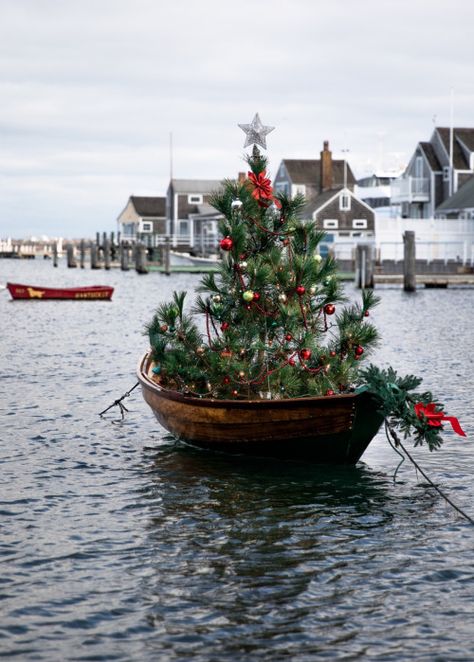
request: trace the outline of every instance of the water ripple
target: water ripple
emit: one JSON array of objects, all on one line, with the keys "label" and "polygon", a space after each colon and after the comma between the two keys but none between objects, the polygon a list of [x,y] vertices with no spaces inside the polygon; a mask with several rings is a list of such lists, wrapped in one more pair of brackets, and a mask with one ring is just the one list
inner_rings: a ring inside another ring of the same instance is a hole
[{"label": "water ripple", "polygon": [[[156,273],[140,279],[134,273],[102,272],[99,279],[117,287],[112,305],[76,307],[67,302],[45,302],[40,306],[17,305],[1,297],[2,332],[0,532],[1,658],[28,660],[163,660],[230,661],[383,660],[450,661],[474,659],[472,602],[474,597],[473,528],[453,512],[430,486],[418,481],[412,466],[401,465],[395,484],[392,477],[399,460],[380,433],[357,467],[333,469],[256,459],[234,458],[193,450],[175,442],[158,427],[138,392],[126,402],[130,412],[122,422],[117,412],[102,420],[96,414],[133,385],[136,361],[145,346],[142,330],[161,298],[168,298],[170,288],[192,289],[198,278],[184,275],[170,280]],[[411,298],[394,289],[382,291],[382,304],[373,317],[384,339],[376,361],[425,376],[425,384],[460,418],[469,436],[465,441],[449,432],[439,454],[416,448],[413,453],[432,478],[463,508],[472,514],[474,465],[472,390],[473,358],[467,350],[461,357],[457,348],[469,347],[473,290],[421,291]],[[0,259],[0,280],[96,282],[96,273]]]}]

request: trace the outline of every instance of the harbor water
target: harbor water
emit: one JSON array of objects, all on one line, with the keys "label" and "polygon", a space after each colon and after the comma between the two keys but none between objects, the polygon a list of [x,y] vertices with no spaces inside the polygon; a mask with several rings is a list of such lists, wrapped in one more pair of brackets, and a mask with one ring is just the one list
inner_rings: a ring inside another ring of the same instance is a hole
[{"label": "harbor water", "polygon": [[[136,384],[135,367],[148,346],[144,328],[160,301],[168,299],[173,289],[194,291],[200,275],[122,272],[53,268],[51,261],[0,260],[0,281],[57,286],[107,284],[116,287],[112,301],[11,301],[7,290],[0,290],[0,530],[0,658],[16,660],[135,660],[146,661],[323,660],[474,661],[474,527],[453,510],[406,461],[392,480],[399,460],[381,431],[355,468],[329,468],[296,463],[234,457],[198,451],[176,442],[158,425],[137,388],[124,403],[129,411],[122,422],[117,407],[101,419],[97,414]],[[468,436],[460,437],[446,428],[442,450],[413,449],[413,454],[434,482],[474,518],[473,289],[420,290],[410,296],[397,287],[377,290],[383,300],[372,316],[383,340],[372,361],[421,376],[450,414],[458,417]],[[347,296],[359,296],[349,283]]]}]

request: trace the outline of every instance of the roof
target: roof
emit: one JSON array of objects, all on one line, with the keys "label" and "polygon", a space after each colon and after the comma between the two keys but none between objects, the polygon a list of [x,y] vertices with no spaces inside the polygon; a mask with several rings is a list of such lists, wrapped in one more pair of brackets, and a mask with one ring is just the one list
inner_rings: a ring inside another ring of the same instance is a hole
[{"label": "roof", "polygon": [[142,217],[166,217],[166,197],[152,197],[130,196],[130,200],[132,203],[137,214]]},{"label": "roof", "polygon": [[[469,170],[469,164],[466,159],[463,151],[458,141],[459,140],[464,144],[469,151],[474,152],[474,128],[457,128],[455,127],[452,129],[453,133],[453,164],[455,169],[462,170]],[[451,129],[448,127],[435,127],[441,139],[448,154],[450,151],[450,137]]]},{"label": "roof", "polygon": [[321,209],[327,203],[343,191],[346,191],[349,196],[372,212],[374,211],[369,205],[353,193],[349,188],[339,187],[324,192],[308,199],[302,214],[302,218],[307,218],[313,215],[317,211]]},{"label": "roof", "polygon": [[207,180],[185,179],[171,179],[170,185],[173,187],[174,193],[193,194],[209,194],[220,188],[222,185],[222,180]]},{"label": "roof", "polygon": [[432,171],[437,172],[437,171],[442,172],[442,167],[440,163],[432,145],[430,142],[420,142],[419,145],[425,156],[429,164]]},{"label": "roof", "polygon": [[443,211],[451,211],[474,208],[474,176],[468,179],[458,190],[458,191],[436,208],[436,213]]},{"label": "roof", "polygon": [[[282,159],[288,174],[291,179],[293,184],[300,184],[311,185],[319,187],[320,181],[320,159]],[[344,160],[332,159],[333,181],[335,186],[342,185],[344,181]],[[347,185],[354,185],[356,181],[349,164],[347,162]]]}]

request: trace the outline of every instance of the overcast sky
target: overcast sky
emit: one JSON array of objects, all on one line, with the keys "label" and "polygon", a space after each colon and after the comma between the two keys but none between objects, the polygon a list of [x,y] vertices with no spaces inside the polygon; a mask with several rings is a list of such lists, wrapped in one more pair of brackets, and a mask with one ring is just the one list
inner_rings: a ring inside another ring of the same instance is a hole
[{"label": "overcast sky", "polygon": [[319,158],[323,140],[328,139],[335,158],[342,158],[344,149],[356,177],[381,168],[404,167],[419,140],[429,140],[434,126],[449,126],[451,89],[454,97],[454,125],[474,128],[474,0],[395,0],[173,0],[0,0],[0,237],[40,235],[79,237],[116,229],[116,219],[130,195],[165,195],[170,175],[170,132],[173,137],[173,175],[178,178],[224,178],[246,169],[242,159],[245,136],[236,124],[250,122],[257,110],[264,124],[277,127],[266,139],[272,177],[282,158]]}]

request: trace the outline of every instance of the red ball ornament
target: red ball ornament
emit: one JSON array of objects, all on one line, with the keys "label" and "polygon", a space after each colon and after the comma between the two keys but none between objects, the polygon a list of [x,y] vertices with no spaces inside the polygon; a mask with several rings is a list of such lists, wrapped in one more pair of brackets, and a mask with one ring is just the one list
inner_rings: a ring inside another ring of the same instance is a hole
[{"label": "red ball ornament", "polygon": [[222,323],[220,328],[221,328],[222,331],[226,331],[229,328],[230,324],[226,321]]},{"label": "red ball ornament", "polygon": [[229,251],[231,250],[233,245],[233,241],[231,237],[227,236],[220,241],[220,245],[221,249],[225,251]]},{"label": "red ball ornament", "polygon": [[289,333],[288,332],[285,336],[285,340],[289,342],[293,339],[293,336]]},{"label": "red ball ornament", "polygon": [[227,385],[228,384],[230,383],[230,377],[228,376],[224,376],[222,382],[223,380],[223,383]]},{"label": "red ball ornament", "polygon": [[331,396],[335,395],[335,393],[332,389],[328,389],[325,394],[327,396]]},{"label": "red ball ornament", "polygon": [[332,315],[334,314],[336,309],[335,305],[331,304],[326,304],[324,307],[324,311],[326,315]]},{"label": "red ball ornament", "polygon": [[354,350],[356,356],[359,357],[364,353],[364,349],[362,346],[358,345],[357,345]]},{"label": "red ball ornament", "polygon": [[300,351],[300,355],[303,360],[308,360],[310,359],[312,354],[310,349],[305,348]]},{"label": "red ball ornament", "polygon": [[295,366],[295,362],[296,363],[294,358],[289,358],[288,360],[288,364],[291,366]]},{"label": "red ball ornament", "polygon": [[238,393],[237,389],[233,389],[232,392],[232,396],[237,397]]},{"label": "red ball ornament", "polygon": [[253,301],[257,301],[260,300],[261,296],[258,292],[253,292]]},{"label": "red ball ornament", "polygon": [[305,291],[306,291],[304,286],[302,285],[298,285],[296,288],[296,293],[300,296],[304,295]]},{"label": "red ball ornament", "polygon": [[330,351],[330,356],[334,358],[337,355],[335,351]]},{"label": "red ball ornament", "polygon": [[365,312],[364,310],[364,316],[368,317],[370,313],[369,312],[367,309]]}]

